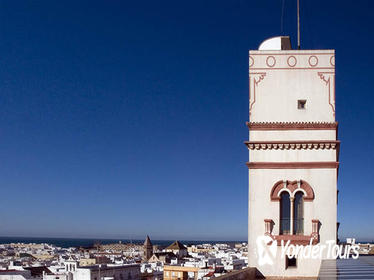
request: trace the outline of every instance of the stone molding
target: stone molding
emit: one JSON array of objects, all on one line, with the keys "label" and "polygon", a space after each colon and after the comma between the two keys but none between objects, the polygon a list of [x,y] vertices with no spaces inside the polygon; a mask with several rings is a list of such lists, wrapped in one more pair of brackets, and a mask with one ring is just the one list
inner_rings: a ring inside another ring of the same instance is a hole
[{"label": "stone molding", "polygon": [[338,169],[339,165],[339,162],[331,161],[325,161],[321,162],[247,162],[246,164],[249,169]]},{"label": "stone molding", "polygon": [[337,130],[338,126],[338,122],[246,122],[246,124],[250,130]]},{"label": "stone molding", "polygon": [[313,201],[315,196],[314,197],[314,193],[313,189],[306,181],[302,180],[288,181],[290,180],[280,180],[274,184],[270,193],[270,197],[271,201],[280,201],[280,194],[284,191],[288,192],[289,193],[291,198],[297,193],[295,192],[301,191],[304,195],[304,201]]},{"label": "stone molding", "polygon": [[301,141],[295,140],[297,141],[244,141],[249,150],[307,150],[330,149],[334,150],[339,149],[340,141],[332,140],[311,140]]}]

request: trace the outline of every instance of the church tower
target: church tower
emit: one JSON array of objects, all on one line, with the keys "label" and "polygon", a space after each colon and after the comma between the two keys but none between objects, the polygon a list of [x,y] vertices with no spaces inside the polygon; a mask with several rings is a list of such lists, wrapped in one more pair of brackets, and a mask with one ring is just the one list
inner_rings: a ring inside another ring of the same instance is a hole
[{"label": "church tower", "polygon": [[152,257],[153,253],[153,246],[151,241],[148,235],[147,235],[143,246],[144,252],[144,261],[146,262]]},{"label": "church tower", "polygon": [[[281,247],[282,239],[286,243],[303,246],[335,243],[337,235],[337,183],[340,143],[337,139],[338,124],[335,120],[335,50],[292,50],[289,37],[283,36],[269,39],[262,43],[258,49],[249,52],[249,85],[250,89],[249,102],[249,141],[245,142],[249,150],[249,215],[248,226],[249,266],[255,267],[265,276],[288,277],[317,277],[322,259],[328,258],[325,250],[320,257],[313,259],[300,256],[291,259],[282,252]],[[265,244],[265,248],[260,249],[259,236],[270,236],[273,242]],[[271,258],[261,259],[267,253]]]}]

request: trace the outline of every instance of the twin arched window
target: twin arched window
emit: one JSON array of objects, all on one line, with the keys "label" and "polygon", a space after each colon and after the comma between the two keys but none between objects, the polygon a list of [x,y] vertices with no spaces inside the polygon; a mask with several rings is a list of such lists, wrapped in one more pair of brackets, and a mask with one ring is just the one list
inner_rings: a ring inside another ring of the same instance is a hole
[{"label": "twin arched window", "polygon": [[270,200],[276,202],[280,202],[280,223],[279,234],[282,235],[294,234],[299,235],[304,235],[304,201],[314,201],[314,193],[313,189],[306,181],[302,180],[292,181],[285,180],[281,180],[276,182],[272,188],[270,194]]},{"label": "twin arched window", "polygon": [[302,235],[304,232],[304,200],[304,196],[303,192],[299,191],[295,193],[294,197],[290,197],[290,195],[287,191],[283,191],[280,195],[280,235],[286,235],[291,234]]}]

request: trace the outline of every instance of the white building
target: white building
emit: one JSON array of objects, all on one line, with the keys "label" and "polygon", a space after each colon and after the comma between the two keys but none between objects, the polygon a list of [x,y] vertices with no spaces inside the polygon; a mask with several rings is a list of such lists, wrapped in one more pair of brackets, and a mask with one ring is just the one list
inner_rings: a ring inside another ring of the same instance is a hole
[{"label": "white building", "polygon": [[[291,277],[314,277],[318,275],[321,259],[302,259],[299,255],[293,260],[281,254],[280,244],[282,239],[296,245],[307,245],[311,239],[313,244],[324,244],[328,241],[336,242],[337,234],[337,181],[339,161],[339,141],[337,141],[337,123],[335,119],[335,50],[292,50],[289,37],[277,37],[265,41],[258,50],[249,51],[249,70],[250,90],[249,113],[249,139],[246,143],[249,150],[249,198],[248,265],[255,267],[265,276]],[[259,260],[262,253],[256,243],[257,237],[269,236],[278,244],[276,253],[269,254],[274,262],[262,264]],[[323,253],[322,259],[328,257]]]},{"label": "white building", "polygon": [[356,242],[355,238],[346,238],[346,243],[349,244],[354,245]]},{"label": "white building", "polygon": [[18,270],[10,269],[8,270],[0,270],[0,280],[27,280],[32,278],[31,276],[31,272],[27,270]]},{"label": "white building", "polygon": [[140,264],[132,264],[130,265],[123,265],[119,266],[113,265],[99,265],[83,267],[78,267],[73,273],[73,280],[101,280],[105,279],[120,280],[130,280],[128,279],[137,280],[141,280],[140,269]]}]

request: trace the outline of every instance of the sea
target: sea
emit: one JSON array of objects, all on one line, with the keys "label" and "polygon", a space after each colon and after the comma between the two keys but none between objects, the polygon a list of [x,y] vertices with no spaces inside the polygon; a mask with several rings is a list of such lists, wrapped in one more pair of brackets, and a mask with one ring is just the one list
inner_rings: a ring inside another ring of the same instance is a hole
[{"label": "sea", "polygon": [[[64,248],[75,247],[91,247],[96,244],[103,244],[124,243],[143,244],[144,240],[117,239],[99,239],[77,238],[66,238],[34,237],[0,237],[0,244],[19,243],[38,243],[36,244],[45,243],[55,245],[55,246]],[[224,243],[233,246],[237,243],[242,243],[247,241],[212,241],[200,240],[202,241],[194,240],[178,240],[183,244],[189,245],[204,244],[211,244]],[[171,244],[176,240],[151,240],[153,245],[166,246]]]}]

